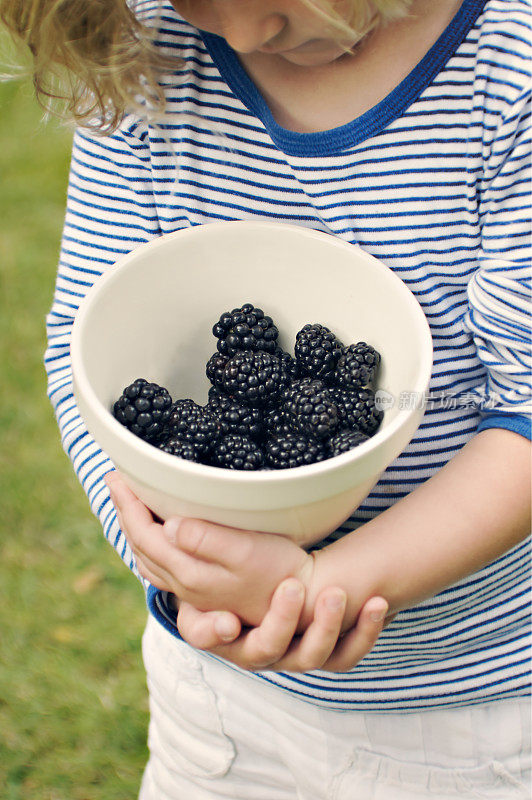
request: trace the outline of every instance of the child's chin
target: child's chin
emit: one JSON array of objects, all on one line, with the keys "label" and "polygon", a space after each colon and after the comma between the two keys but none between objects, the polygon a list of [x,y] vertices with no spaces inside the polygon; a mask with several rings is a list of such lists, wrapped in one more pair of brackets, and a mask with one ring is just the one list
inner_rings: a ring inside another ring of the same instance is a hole
[{"label": "child's chin", "polygon": [[328,65],[349,54],[345,49],[339,46],[332,45],[328,48],[318,49],[314,51],[310,50],[298,49],[284,52],[280,54],[283,59],[288,62],[295,65],[305,67],[319,67]]}]

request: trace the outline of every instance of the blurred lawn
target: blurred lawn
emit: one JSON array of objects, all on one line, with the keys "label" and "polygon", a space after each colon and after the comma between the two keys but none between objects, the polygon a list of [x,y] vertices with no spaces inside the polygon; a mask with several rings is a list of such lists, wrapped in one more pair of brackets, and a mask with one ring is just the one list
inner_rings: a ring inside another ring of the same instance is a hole
[{"label": "blurred lawn", "polygon": [[105,541],[62,448],[46,393],[42,357],[44,349],[44,319],[51,302],[65,199],[71,133],[54,122],[45,125],[28,83],[0,83],[0,355],[2,367],[0,390],[0,797],[4,800],[133,800],[136,796],[146,753],[147,700],[140,654],[140,639],[146,615],[143,591]]}]

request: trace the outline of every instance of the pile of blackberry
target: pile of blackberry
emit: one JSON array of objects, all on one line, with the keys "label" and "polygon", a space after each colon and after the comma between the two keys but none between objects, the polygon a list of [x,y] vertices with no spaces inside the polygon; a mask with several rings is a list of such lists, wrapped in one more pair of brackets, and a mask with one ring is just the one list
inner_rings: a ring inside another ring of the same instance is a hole
[{"label": "pile of blackberry", "polygon": [[375,384],[381,359],[379,353],[369,344],[361,342],[345,346],[329,328],[317,323],[307,324],[297,333],[293,356],[278,345],[278,329],[271,317],[250,303],[223,313],[212,329],[217,349],[207,362],[205,370],[211,385],[205,406],[188,398],[173,400],[165,388],[140,377],[125,388],[113,407],[114,417],[136,435],[165,452],[187,460],[222,468],[251,471],[292,468],[318,462],[345,453],[369,439],[379,428],[384,413],[375,405]]}]

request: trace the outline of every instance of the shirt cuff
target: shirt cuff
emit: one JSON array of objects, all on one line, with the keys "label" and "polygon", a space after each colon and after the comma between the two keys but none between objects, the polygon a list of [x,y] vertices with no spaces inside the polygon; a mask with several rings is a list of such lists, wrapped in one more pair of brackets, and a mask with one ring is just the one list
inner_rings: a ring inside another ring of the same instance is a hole
[{"label": "shirt cuff", "polygon": [[152,585],[149,584],[146,595],[148,610],[165,629],[178,639],[182,640],[175,623],[176,617],[176,612],[171,609],[169,601],[169,593],[158,589]]},{"label": "shirt cuff", "polygon": [[510,430],[519,434],[531,441],[532,437],[532,420],[528,417],[522,415],[512,414],[493,413],[485,415],[477,428],[477,432],[491,428],[503,428]]}]

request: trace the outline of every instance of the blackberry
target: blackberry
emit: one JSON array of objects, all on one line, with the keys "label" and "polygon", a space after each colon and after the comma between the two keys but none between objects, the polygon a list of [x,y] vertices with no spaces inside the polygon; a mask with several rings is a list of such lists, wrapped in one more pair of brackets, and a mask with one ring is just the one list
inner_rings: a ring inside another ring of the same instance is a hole
[{"label": "blackberry", "polygon": [[264,417],[264,431],[266,436],[281,436],[284,434],[293,433],[287,413],[280,407],[276,406],[267,412]]},{"label": "blackberry", "polygon": [[314,463],[324,460],[329,456],[324,442],[296,433],[286,433],[281,435],[273,436],[267,440],[264,446],[264,454],[267,465],[275,469],[286,469]]},{"label": "blackberry", "polygon": [[166,427],[170,414],[172,399],[166,389],[155,383],[151,383],[142,378],[138,378],[124,389],[119,399],[114,403],[113,410],[114,417],[134,434],[148,442],[155,443],[161,439],[166,433]]},{"label": "blackberry", "polygon": [[168,428],[170,436],[192,444],[201,455],[210,451],[220,435],[221,431],[220,423],[208,408],[200,406],[191,399],[183,399],[175,402],[172,406],[168,422]]},{"label": "blackberry", "polygon": [[278,401],[283,390],[289,383],[289,378],[280,360],[274,355],[264,352],[249,352],[245,351],[238,353],[228,360],[224,370],[223,384],[227,394],[240,402],[251,406],[260,407],[269,406]]},{"label": "blackberry", "polygon": [[299,364],[296,359],[280,347],[277,347],[274,353],[280,360],[291,381],[295,380],[301,377]]},{"label": "blackberry", "polygon": [[330,455],[333,457],[349,451],[370,438],[370,437],[358,430],[353,430],[343,429],[334,435],[329,441]]},{"label": "blackberry", "polygon": [[376,432],[383,418],[383,411],[378,409],[375,405],[375,396],[373,390],[369,388],[362,388],[354,390],[348,390],[341,387],[330,387],[330,394],[338,410],[339,421],[342,427],[360,431],[370,436]]},{"label": "blackberry", "polygon": [[219,388],[215,386],[210,386],[208,392],[208,404],[211,399],[216,398],[217,398],[221,395],[227,396],[223,388],[223,386],[220,390]]},{"label": "blackberry", "polygon": [[245,405],[219,392],[214,391],[209,394],[208,408],[216,417],[220,423],[222,435],[233,434],[239,434],[247,436],[253,439],[258,439],[262,436],[263,428],[263,414],[261,409]]},{"label": "blackberry", "polygon": [[265,316],[262,309],[254,307],[251,303],[246,303],[241,307],[222,314],[219,320],[213,327],[212,332],[218,340],[217,347],[220,353],[227,355],[231,357],[239,351],[261,351],[273,353],[276,347],[276,342],[278,335],[278,330],[270,316]]},{"label": "blackberry", "polygon": [[316,323],[306,325],[296,334],[295,357],[303,373],[308,376],[332,382],[338,361],[342,353],[343,345],[327,327]]},{"label": "blackberry", "polygon": [[291,386],[284,392],[282,409],[286,412],[289,423],[297,432],[312,436],[320,439],[331,436],[338,426],[338,411],[329,391],[323,381],[307,377],[293,382]]},{"label": "blackberry", "polygon": [[345,347],[338,361],[334,380],[336,384],[344,388],[351,389],[365,387],[369,385],[373,382],[381,360],[380,354],[371,346],[362,341]]},{"label": "blackberry", "polygon": [[159,449],[172,455],[194,462],[200,462],[201,458],[200,454],[195,446],[190,442],[181,440],[174,437],[167,440],[159,445]]},{"label": "blackberry", "polygon": [[223,389],[223,370],[228,360],[228,356],[222,354],[217,351],[210,358],[206,366],[206,374],[212,385],[219,389]]},{"label": "blackberry", "polygon": [[252,471],[261,469],[264,463],[264,457],[261,449],[253,440],[248,437],[237,434],[229,434],[221,438],[215,445],[210,457],[210,463],[214,466],[236,470]]}]

